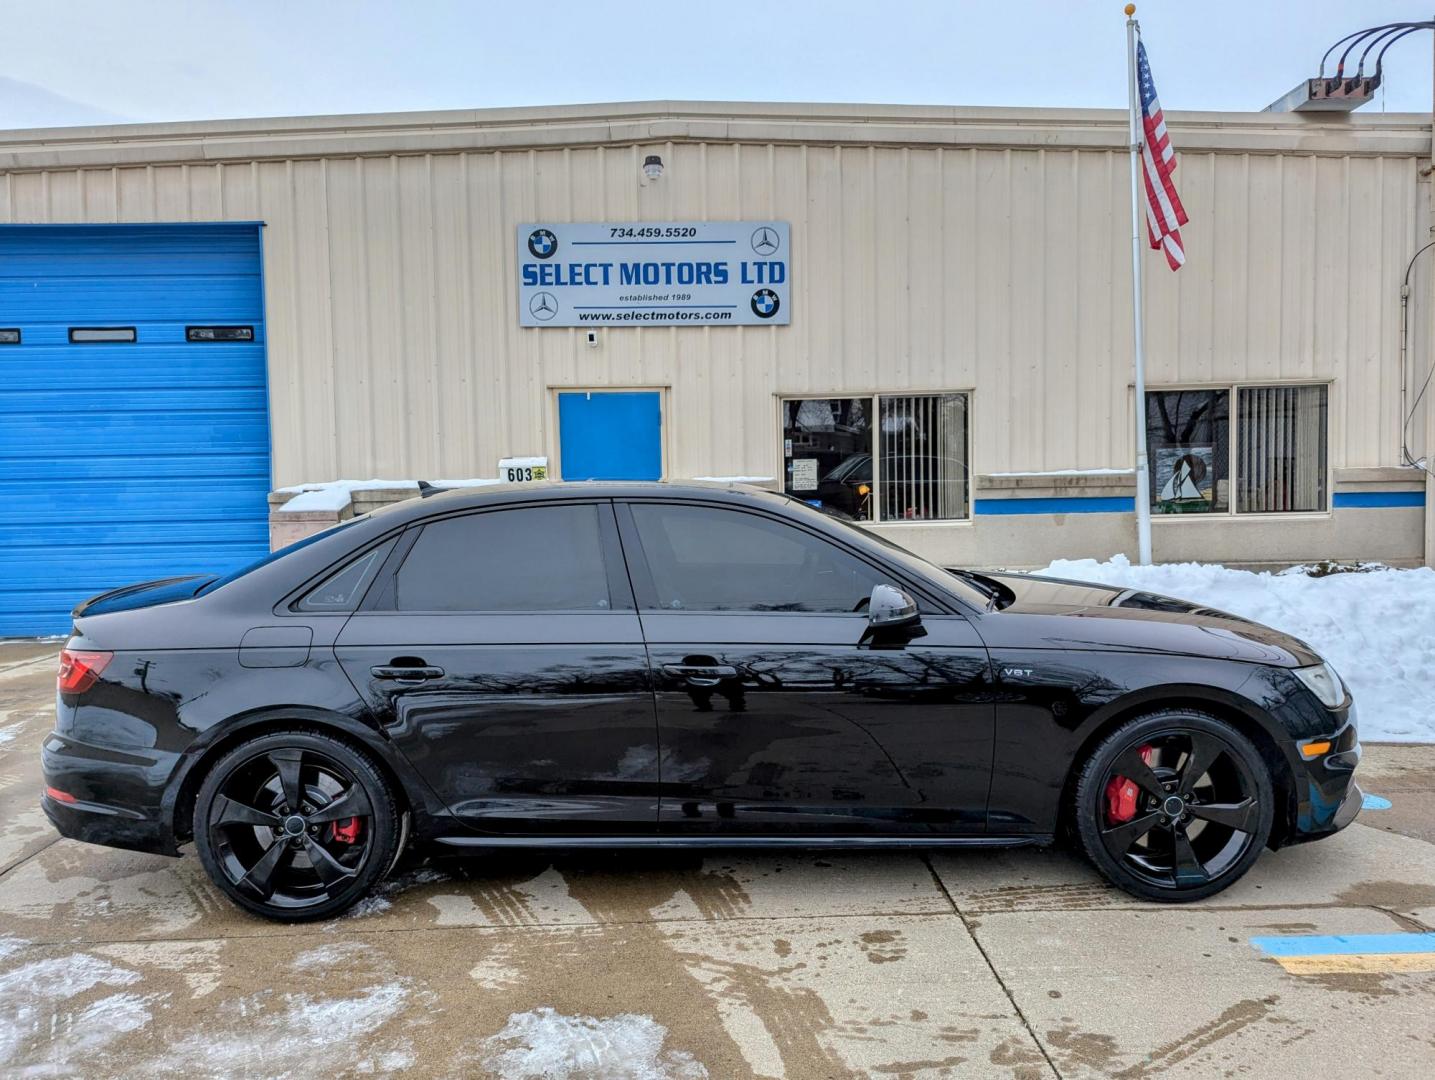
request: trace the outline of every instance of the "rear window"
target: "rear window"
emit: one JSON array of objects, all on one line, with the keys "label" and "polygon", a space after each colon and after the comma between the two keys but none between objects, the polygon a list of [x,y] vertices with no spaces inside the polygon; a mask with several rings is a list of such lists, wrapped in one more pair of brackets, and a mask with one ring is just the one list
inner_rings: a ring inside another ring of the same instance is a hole
[{"label": "rear window", "polygon": [[215,579],[204,586],[195,595],[208,594],[290,554],[357,524],[364,519],[352,519],[329,528],[272,552],[253,562]]}]

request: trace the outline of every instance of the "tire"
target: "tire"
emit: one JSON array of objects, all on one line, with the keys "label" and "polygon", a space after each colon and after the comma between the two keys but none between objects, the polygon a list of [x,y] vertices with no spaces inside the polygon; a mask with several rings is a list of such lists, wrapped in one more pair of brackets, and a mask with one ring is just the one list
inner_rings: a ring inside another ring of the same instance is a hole
[{"label": "tire", "polygon": [[1251,740],[1228,722],[1203,712],[1178,708],[1152,712],[1127,722],[1103,739],[1081,766],[1074,788],[1072,816],[1081,849],[1107,880],[1132,895],[1157,902],[1181,903],[1202,899],[1224,890],[1246,873],[1267,844],[1274,820],[1275,796],[1269,769]]},{"label": "tire", "polygon": [[269,733],[244,742],[223,756],[208,772],[198,792],[192,829],[200,860],[211,880],[237,905],[258,915],[280,922],[311,921],[335,916],[365,897],[395,865],[401,852],[404,821],[388,783],[368,755],[343,740],[317,731],[297,729]]}]

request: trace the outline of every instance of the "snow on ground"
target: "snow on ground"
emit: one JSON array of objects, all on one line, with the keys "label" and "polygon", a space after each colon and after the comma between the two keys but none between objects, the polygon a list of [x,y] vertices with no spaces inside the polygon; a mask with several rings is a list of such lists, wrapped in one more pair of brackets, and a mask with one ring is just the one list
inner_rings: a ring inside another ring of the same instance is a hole
[{"label": "snow on ground", "polygon": [[484,1042],[483,1065],[495,1075],[514,1080],[706,1080],[710,1073],[686,1051],[663,1048],[669,1031],[650,1017],[624,1013],[604,1019],[561,1014],[546,1006],[528,1012],[511,1014],[504,1028]]},{"label": "snow on ground", "polygon": [[213,1030],[196,1031],[172,1043],[164,1056],[145,1065],[144,1071],[151,1075],[185,1075],[265,1077],[326,1076],[400,1072],[414,1065],[416,1058],[410,1039],[376,1034],[383,1025],[400,1016],[412,996],[407,978],[369,986],[346,995],[320,998],[305,994],[267,992],[221,1003],[217,1014],[222,1023]]},{"label": "snow on ground", "polygon": [[18,739],[22,729],[22,725],[18,723],[0,726],[0,748]]},{"label": "snow on ground", "polygon": [[[385,913],[392,908],[394,898],[413,887],[449,880],[449,875],[434,867],[420,867],[381,881],[368,895],[340,915],[341,919],[362,918]],[[325,930],[337,929],[337,922],[331,922]]]},{"label": "snow on ground", "polygon": [[1262,623],[1305,641],[1337,669],[1354,696],[1361,738],[1366,741],[1435,742],[1435,570],[1364,566],[1355,571],[1312,576],[1302,567],[1276,573],[1240,571],[1213,564],[1180,564],[1133,566],[1123,554],[1108,560],[1058,560],[1036,574],[1103,583],[1185,599]]},{"label": "snow on ground", "polygon": [[81,1075],[83,1071],[71,1068],[71,1058],[96,1052],[117,1037],[150,1022],[149,999],[133,993],[113,993],[88,1002],[81,1010],[52,1017],[56,1001],[68,1001],[99,987],[127,987],[141,979],[138,973],[85,953],[35,960],[0,974],[0,1074],[27,1047],[49,1039],[56,1055],[43,1065],[26,1070],[31,1075]]}]

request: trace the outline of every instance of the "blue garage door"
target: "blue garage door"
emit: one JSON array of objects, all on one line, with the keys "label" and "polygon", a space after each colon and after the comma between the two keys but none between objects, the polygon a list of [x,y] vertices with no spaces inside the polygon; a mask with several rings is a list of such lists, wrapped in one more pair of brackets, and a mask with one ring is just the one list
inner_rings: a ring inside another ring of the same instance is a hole
[{"label": "blue garage door", "polygon": [[266,553],[270,469],[259,225],[206,225],[0,226],[0,636],[61,634],[69,629],[69,612],[78,601],[109,588],[168,575],[225,571]]},{"label": "blue garage door", "polygon": [[659,480],[662,474],[660,393],[647,391],[595,392],[563,392],[558,395],[561,477],[567,481],[596,480]]}]

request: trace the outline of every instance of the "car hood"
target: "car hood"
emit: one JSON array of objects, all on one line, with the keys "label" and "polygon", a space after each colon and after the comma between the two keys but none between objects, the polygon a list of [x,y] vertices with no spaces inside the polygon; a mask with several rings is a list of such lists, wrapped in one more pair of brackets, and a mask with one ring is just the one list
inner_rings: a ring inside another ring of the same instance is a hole
[{"label": "car hood", "polygon": [[1016,573],[987,573],[1015,597],[994,613],[999,624],[1023,623],[1023,637],[1043,637],[1045,648],[1088,648],[1175,653],[1293,666],[1306,666],[1320,662],[1320,657],[1302,640],[1242,617],[1183,600],[1127,588]]}]

